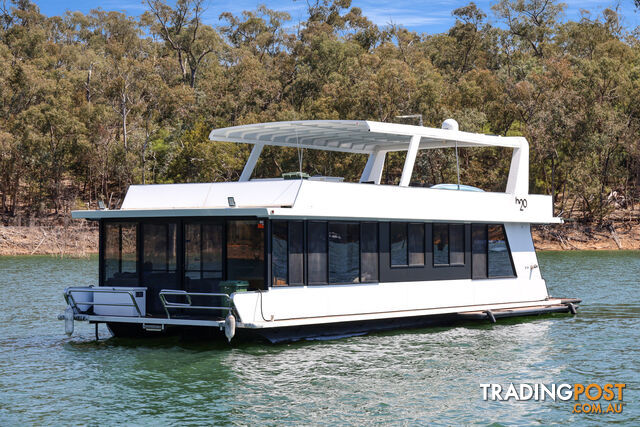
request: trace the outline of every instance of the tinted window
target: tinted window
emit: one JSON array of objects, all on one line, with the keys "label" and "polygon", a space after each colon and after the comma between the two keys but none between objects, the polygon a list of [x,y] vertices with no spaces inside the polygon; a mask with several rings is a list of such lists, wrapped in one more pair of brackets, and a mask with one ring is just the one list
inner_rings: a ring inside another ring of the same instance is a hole
[{"label": "tinted window", "polygon": [[307,238],[308,256],[307,265],[308,263],[308,282],[310,285],[317,284],[327,284],[327,222],[308,222]]},{"label": "tinted window", "polygon": [[227,226],[227,275],[229,280],[243,280],[248,281],[252,289],[264,289],[264,221],[228,221]]},{"label": "tinted window", "polygon": [[289,249],[289,285],[304,285],[304,223],[301,221],[289,221]]},{"label": "tinted window", "polygon": [[137,263],[137,225],[134,223],[105,223],[104,228],[104,284],[108,286],[130,286],[138,284]]},{"label": "tinted window", "polygon": [[328,248],[329,260],[329,283],[357,283],[360,281],[359,268],[360,257],[359,234],[359,223],[337,223],[329,223],[329,244]]},{"label": "tinted window", "polygon": [[179,278],[176,270],[177,248],[177,225],[173,223],[142,223],[142,255],[143,285],[148,288],[146,306],[149,313],[158,314],[164,311],[157,293],[162,289],[177,289],[179,285]]},{"label": "tinted window", "polygon": [[503,225],[488,225],[488,277],[515,277],[515,273],[513,267],[505,233]]},{"label": "tinted window", "polygon": [[167,224],[155,224],[143,224],[143,257],[142,261],[143,265],[143,271],[156,273],[172,271],[176,271],[177,243],[177,227],[175,223]]},{"label": "tinted window", "polygon": [[465,261],[465,247],[464,224],[451,224],[449,227],[450,251],[450,265],[464,265]]},{"label": "tinted window", "polygon": [[[191,292],[210,293],[220,293],[219,283],[223,276],[222,252],[223,248],[223,225],[214,223],[184,223],[184,249],[185,253],[184,260],[184,289]],[[212,297],[194,296],[192,300],[193,305],[217,305]],[[192,314],[212,315],[211,311],[204,310],[200,312],[192,311]]]},{"label": "tinted window", "polygon": [[482,279],[487,278],[487,226],[484,224],[472,224],[472,279]]},{"label": "tinted window", "polygon": [[433,224],[433,261],[434,265],[449,265],[449,228],[448,224]]},{"label": "tinted window", "polygon": [[361,282],[374,282],[378,281],[378,223],[360,223],[361,236],[360,240],[361,248]]},{"label": "tinted window", "polygon": [[287,222],[281,221],[273,221],[272,225],[272,282],[273,286],[285,286],[288,282],[288,229]]},{"label": "tinted window", "polygon": [[408,265],[408,232],[406,223],[400,223],[392,222],[390,225],[390,246],[391,266],[404,266]]},{"label": "tinted window", "polygon": [[424,265],[425,261],[424,252],[425,228],[424,224],[408,224],[408,241],[409,263],[410,266]]}]

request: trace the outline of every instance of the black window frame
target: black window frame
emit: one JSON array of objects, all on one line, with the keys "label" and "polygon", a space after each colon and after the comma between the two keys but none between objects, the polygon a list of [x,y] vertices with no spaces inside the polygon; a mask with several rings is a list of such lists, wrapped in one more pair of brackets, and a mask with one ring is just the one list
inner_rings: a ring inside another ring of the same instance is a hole
[{"label": "black window frame", "polygon": [[[199,271],[202,278],[204,272],[218,272],[218,270],[202,269],[202,254],[203,240],[202,226],[207,225],[213,225],[221,227],[221,245],[220,276],[219,280],[225,280],[226,268],[225,262],[226,258],[226,221],[224,220],[197,219],[193,218],[183,218],[180,227],[182,235],[180,239],[182,247],[182,251],[178,254],[178,258],[182,258],[182,281],[186,276],[187,272],[194,272]],[[200,270],[187,270],[187,235],[186,228],[190,225],[196,225],[200,226],[200,259]]]},{"label": "black window frame", "polygon": [[[327,279],[328,285],[356,285],[361,284],[361,263],[362,259],[361,244],[360,240],[361,238],[361,221],[327,221]],[[330,229],[332,224],[355,225],[357,226],[357,231],[356,233],[358,241],[358,267],[357,282],[332,282],[330,266]]]},{"label": "black window frame", "polygon": [[[227,258],[227,230],[229,221],[262,221],[265,227],[263,255],[264,259],[263,290],[267,289],[270,284],[270,234],[267,230],[268,221],[263,218],[247,216],[229,217],[208,217],[186,216],[184,217],[139,217],[107,218],[99,220],[99,252],[98,256],[99,274],[98,280],[99,286],[105,286],[105,230],[107,224],[118,223],[130,223],[136,225],[136,254],[137,286],[143,286],[143,271],[141,263],[143,250],[142,235],[142,227],[147,223],[177,222],[177,234],[177,271],[179,279],[179,289],[185,290],[185,268],[184,261],[185,255],[184,236],[184,223],[214,223],[222,225],[222,276],[220,280],[224,281],[228,280]],[[134,285],[121,285],[125,287]]]},{"label": "black window frame", "polygon": [[[508,238],[505,225],[501,223],[498,224],[495,223],[491,224],[486,224],[487,228],[487,279],[497,279],[518,278],[517,273],[513,259],[511,249]],[[512,271],[512,275],[507,275],[491,276],[489,267],[490,265],[489,256],[489,226],[497,226],[501,227],[503,232],[506,249],[509,259]]]},{"label": "black window frame", "polygon": [[[435,261],[435,250],[432,260],[432,267],[436,269],[445,268],[457,268],[466,267],[468,263],[467,254],[469,248],[467,248],[467,226],[463,223],[433,223],[433,228],[437,225],[446,226],[447,234],[447,248],[448,250],[447,255],[448,263],[444,264],[445,263],[437,264]],[[451,230],[452,226],[459,226],[462,230],[462,248],[463,260],[462,262],[452,263],[452,253],[451,249],[452,247]],[[435,231],[433,231],[431,242],[432,250],[433,252],[434,245]]]},{"label": "black window frame", "polygon": [[[389,222],[389,240],[390,268],[405,268],[409,267],[409,239],[408,222]],[[406,243],[404,254],[405,263],[398,264],[393,262],[393,251],[392,244],[393,246],[392,236],[394,232],[393,227],[403,226],[404,230],[404,235]]]},{"label": "black window frame", "polygon": [[[135,255],[136,261],[136,283],[134,286],[141,286],[142,280],[142,267],[141,263],[142,247],[142,234],[140,221],[134,218],[119,218],[115,219],[101,219],[99,226],[99,252],[98,256],[99,270],[99,276],[98,280],[99,286],[105,286],[106,278],[106,227],[110,224],[120,224],[118,233],[119,235],[119,271],[122,271],[122,224],[131,224],[135,225],[136,243]],[[117,286],[131,286],[133,285],[114,285]]]},{"label": "black window frame", "polygon": [[[450,263],[451,259],[451,255],[450,234],[450,229],[448,223],[433,223],[432,228],[432,235],[431,244],[433,256],[432,259],[432,268],[447,268],[451,267]],[[446,227],[447,237],[447,263],[436,263],[435,250],[435,240],[436,234],[435,230],[436,226],[442,226]]]},{"label": "black window frame", "polygon": [[[306,220],[305,224],[305,281],[307,286],[324,286],[329,285],[329,272],[328,249],[328,226],[329,222],[322,220]],[[324,251],[316,253],[324,254],[324,267],[325,281],[311,281],[311,275],[312,273],[309,260],[311,246],[309,240],[311,236],[311,231],[308,229],[313,225],[319,225],[324,227],[324,233],[322,233],[324,237]]]},{"label": "black window frame", "polygon": [[[301,220],[272,220],[270,223],[269,235],[270,253],[270,286],[280,288],[280,287],[305,286],[306,278],[306,232],[305,221]],[[273,243],[274,233],[274,227],[276,224],[285,226],[286,232],[286,261],[285,259],[286,273],[285,284],[280,285],[276,285],[274,281],[275,277],[273,272],[274,260],[274,247]],[[292,241],[293,229],[295,225],[300,225],[302,234],[300,238],[301,250],[301,282],[296,282],[292,281],[291,275],[292,259]]]},{"label": "black window frame", "polygon": [[[427,232],[426,228],[428,224],[423,222],[389,222],[389,267],[393,269],[420,268],[424,268],[427,257],[427,250],[425,242],[425,239]],[[392,248],[391,246],[393,243],[391,237],[393,233],[392,228],[395,226],[403,226],[406,239],[405,255],[406,263],[400,264],[393,264]],[[417,242],[421,242],[422,250],[422,263],[411,263],[411,250],[412,244]],[[412,239],[411,226],[418,226],[422,228],[422,233],[417,240]]]},{"label": "black window frame", "polygon": [[[379,283],[380,279],[380,242],[379,229],[378,222],[370,221],[359,221],[360,227],[360,243],[359,247],[360,251],[359,257],[360,261],[359,272],[360,282],[361,284],[368,283]],[[371,226],[375,231],[375,258],[376,262],[375,271],[376,276],[375,279],[369,280],[363,280],[363,237],[364,229],[363,224]]]}]

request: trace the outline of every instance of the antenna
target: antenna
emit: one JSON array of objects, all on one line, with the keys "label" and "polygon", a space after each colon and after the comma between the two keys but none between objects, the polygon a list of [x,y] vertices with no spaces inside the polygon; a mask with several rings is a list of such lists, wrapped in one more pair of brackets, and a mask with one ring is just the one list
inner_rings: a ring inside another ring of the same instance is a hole
[{"label": "antenna", "polygon": [[404,119],[415,118],[419,119],[419,126],[424,126],[423,122],[423,118],[422,114],[413,114],[409,115],[399,115],[395,116],[395,118]]},{"label": "antenna", "polygon": [[296,136],[296,142],[298,154],[299,166],[299,177],[301,181],[303,179],[302,172],[302,152],[299,144],[299,140],[297,127],[294,127],[295,132]]},{"label": "antenna", "polygon": [[[459,131],[459,126],[457,122],[453,119],[446,119],[442,124],[442,129],[457,132]],[[455,151],[456,161],[457,183],[457,190],[460,190],[460,169],[459,165],[458,142],[458,137],[455,140]]]},{"label": "antenna", "polygon": [[457,190],[460,190],[460,170],[459,163],[458,146],[458,142],[456,138],[455,143],[455,151],[456,161],[457,181]]}]

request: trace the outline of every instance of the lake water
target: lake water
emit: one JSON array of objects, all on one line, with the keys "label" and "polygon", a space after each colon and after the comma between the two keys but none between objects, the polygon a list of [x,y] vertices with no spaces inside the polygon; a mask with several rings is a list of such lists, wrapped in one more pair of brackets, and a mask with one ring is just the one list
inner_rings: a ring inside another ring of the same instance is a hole
[{"label": "lake water", "polygon": [[[640,252],[577,252],[540,254],[541,269],[552,295],[584,299],[577,317],[562,315],[459,326],[378,334],[321,342],[304,342],[285,345],[244,344],[235,346],[165,339],[149,341],[128,341],[109,339],[93,342],[94,327],[77,321],[74,337],[65,337],[63,323],[55,318],[64,308],[62,291],[65,286],[95,284],[98,260],[59,259],[47,257],[0,257],[0,425],[47,424],[61,425],[76,424],[104,425],[119,424],[241,425],[430,424],[522,425],[572,422],[602,424],[606,421],[640,426]],[[573,414],[571,402],[513,402],[483,401],[479,383],[626,383],[623,413],[595,415]],[[106,328],[100,330],[103,339],[109,336]]]}]

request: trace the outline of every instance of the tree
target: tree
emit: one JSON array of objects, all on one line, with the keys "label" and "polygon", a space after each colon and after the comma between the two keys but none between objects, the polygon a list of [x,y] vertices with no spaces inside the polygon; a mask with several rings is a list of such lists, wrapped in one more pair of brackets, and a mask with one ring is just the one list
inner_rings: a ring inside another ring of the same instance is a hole
[{"label": "tree", "polygon": [[543,57],[546,52],[546,48],[550,41],[559,18],[566,6],[564,3],[556,3],[552,0],[501,0],[492,6],[492,8],[498,17],[504,20],[508,26],[510,33],[523,43],[523,48],[529,47],[537,57]]},{"label": "tree", "polygon": [[150,23],[152,32],[159,35],[172,50],[176,52],[178,63],[184,80],[193,88],[196,84],[197,73],[203,61],[212,53],[219,53],[221,46],[221,41],[218,34],[213,28],[202,24],[202,14],[204,10],[204,0],[178,0],[174,9],[161,0],[147,0],[146,3],[150,10],[143,17],[144,23]]}]

